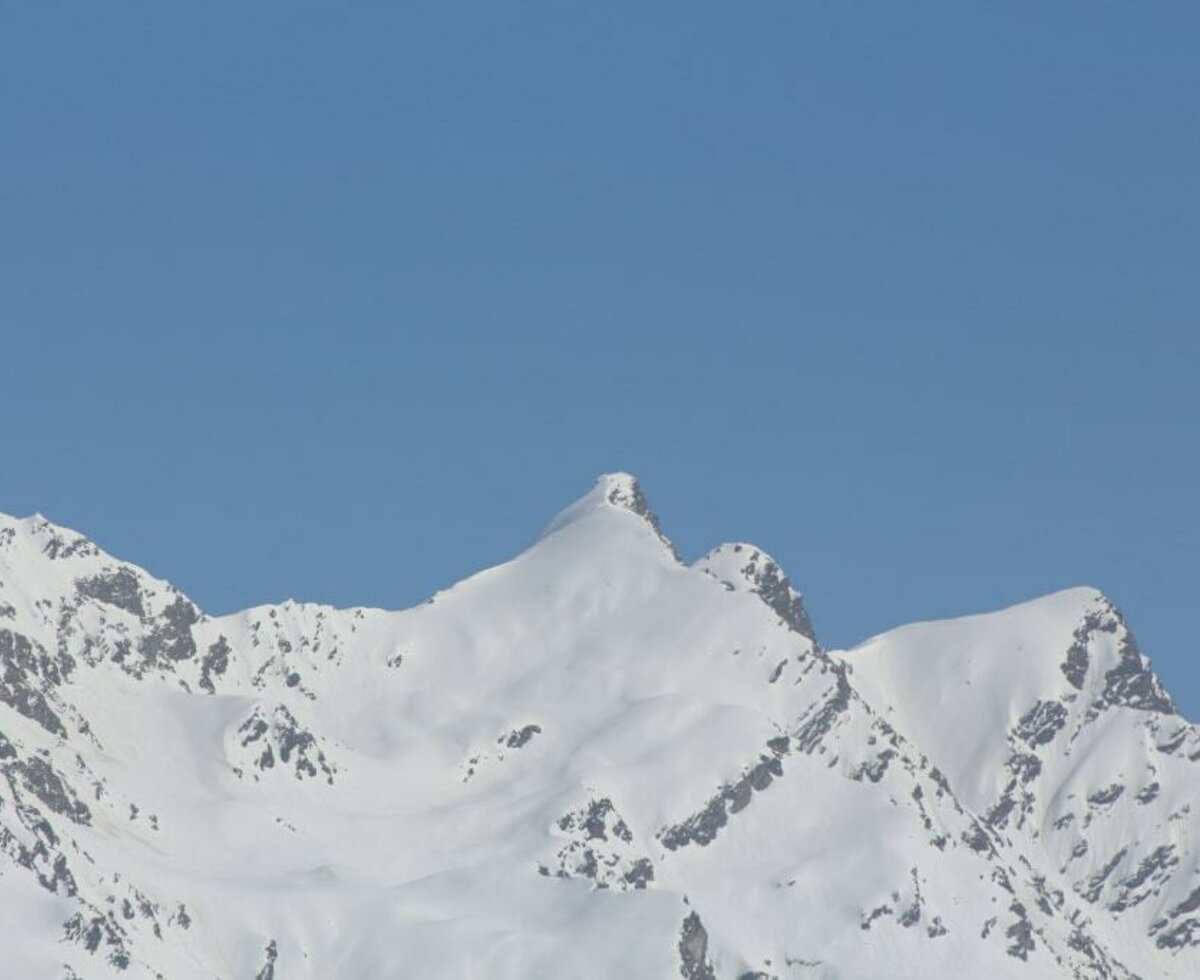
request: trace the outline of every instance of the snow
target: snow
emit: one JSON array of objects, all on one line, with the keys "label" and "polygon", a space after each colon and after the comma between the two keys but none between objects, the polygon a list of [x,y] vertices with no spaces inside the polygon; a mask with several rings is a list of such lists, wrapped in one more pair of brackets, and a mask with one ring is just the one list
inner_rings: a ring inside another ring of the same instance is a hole
[{"label": "snow", "polygon": [[989,781],[1007,757],[1008,745],[996,734],[1009,731],[1024,711],[1043,694],[1064,686],[1059,664],[1072,641],[1072,634],[1100,593],[1081,587],[1034,600],[1000,612],[946,621],[910,625],[870,639],[844,656],[856,687],[870,703],[883,710],[885,717],[919,744],[939,746],[938,759],[961,798],[977,810],[985,806],[992,787]]},{"label": "snow", "polygon": [[287,603],[208,618],[172,587],[41,518],[0,518],[0,887],[5,947],[22,976],[331,977],[962,977],[1130,976],[1193,977],[1200,968],[1200,919],[1192,928],[1200,735],[1174,713],[1111,602],[1093,590],[1074,590],[991,615],[899,629],[846,652],[822,652],[799,593],[768,553],[748,543],[722,545],[691,566],[682,563],[632,475],[611,473],[558,515],[527,551],[402,612]]}]

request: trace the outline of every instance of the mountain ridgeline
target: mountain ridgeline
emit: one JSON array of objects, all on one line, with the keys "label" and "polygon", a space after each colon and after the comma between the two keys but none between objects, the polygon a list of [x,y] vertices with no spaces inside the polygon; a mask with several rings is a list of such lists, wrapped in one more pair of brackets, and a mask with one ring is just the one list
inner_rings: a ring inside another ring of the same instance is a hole
[{"label": "mountain ridgeline", "polygon": [[286,603],[213,618],[170,585],[42,518],[0,518],[0,931],[5,977],[303,980],[338,978],[961,978],[1194,978],[1200,974],[1200,771],[1200,731],[1180,716],[1114,603],[1093,589],[1073,589],[996,613],[895,629],[846,652],[823,649],[800,594],[772,557],[752,544],[724,544],[690,565],[678,555],[633,477],[614,473],[561,513],[527,551],[401,612]]}]

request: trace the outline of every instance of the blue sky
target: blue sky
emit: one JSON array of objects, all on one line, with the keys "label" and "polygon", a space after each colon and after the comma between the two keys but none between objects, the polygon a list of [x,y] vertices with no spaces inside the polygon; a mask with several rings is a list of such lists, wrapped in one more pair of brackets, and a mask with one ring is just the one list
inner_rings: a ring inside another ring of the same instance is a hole
[{"label": "blue sky", "polygon": [[1200,254],[1200,13],[1194,4],[461,4],[156,4],[0,5],[0,401],[4,422],[0,511],[41,511],[177,583],[212,612],[283,598],[402,606],[519,550],[602,470],[633,470],[687,557],[734,538],[771,550],[803,589],[824,642],[844,646],[901,622],[985,610],[1080,582],[1100,586],[1121,604],[1168,685],[1193,719],[1200,716],[1196,615]]}]

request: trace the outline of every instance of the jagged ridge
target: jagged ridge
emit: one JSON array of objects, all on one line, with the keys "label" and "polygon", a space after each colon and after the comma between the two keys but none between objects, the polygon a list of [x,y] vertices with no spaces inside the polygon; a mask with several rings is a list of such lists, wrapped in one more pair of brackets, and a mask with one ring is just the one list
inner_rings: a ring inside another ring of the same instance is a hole
[{"label": "jagged ridge", "polygon": [[1081,589],[992,616],[905,628],[844,654],[823,651],[799,593],[775,561],[753,544],[724,545],[685,566],[632,476],[612,474],[556,518],[532,549],[403,613],[286,603],[213,619],[172,587],[42,518],[0,519],[0,843],[7,968],[21,976],[433,976],[952,977],[969,961],[985,976],[1191,977],[1200,965],[1200,887],[1191,799],[1197,795],[1200,735],[1179,716],[1112,602]]}]

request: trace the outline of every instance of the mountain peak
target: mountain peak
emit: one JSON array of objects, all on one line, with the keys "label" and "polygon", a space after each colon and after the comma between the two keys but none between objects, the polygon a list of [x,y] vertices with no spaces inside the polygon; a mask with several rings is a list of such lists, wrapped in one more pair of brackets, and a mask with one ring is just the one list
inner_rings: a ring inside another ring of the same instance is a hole
[{"label": "mountain peak", "polygon": [[583,519],[614,510],[628,512],[640,518],[679,561],[680,557],[670,539],[663,533],[659,519],[651,509],[636,477],[626,472],[613,472],[600,475],[589,492],[559,513],[544,531],[543,538]]},{"label": "mountain peak", "polygon": [[636,477],[626,472],[613,472],[599,475],[595,483],[595,491],[601,492],[608,503],[626,508],[638,513],[645,513],[646,502],[639,483]]},{"label": "mountain peak", "polygon": [[698,562],[696,566],[719,581],[732,591],[748,591],[757,595],[778,614],[788,628],[811,641],[817,647],[815,631],[803,603],[801,594],[795,589],[779,564],[766,552],[751,544],[737,542],[723,544],[714,549]]},{"label": "mountain peak", "polygon": [[296,980],[411,974],[520,980],[532,976],[762,977],[791,975],[892,976],[906,962],[933,980],[960,976],[967,961],[984,977],[1109,978],[1200,976],[1200,824],[1200,729],[1178,717],[1113,603],[1094,589],[1073,589],[998,613],[895,630],[844,654],[818,650],[798,592],[768,552],[746,543],[723,544],[689,567],[678,564],[636,478],[606,473],[526,553],[455,586],[453,599],[399,612],[282,603],[209,618],[175,589],[41,518],[0,519],[0,903],[6,976],[283,976]]},{"label": "mountain peak", "polygon": [[64,558],[90,558],[103,557],[103,552],[88,538],[74,530],[55,523],[38,511],[23,518],[18,518],[0,514],[0,545],[11,546],[14,539],[23,540],[49,559]]}]

